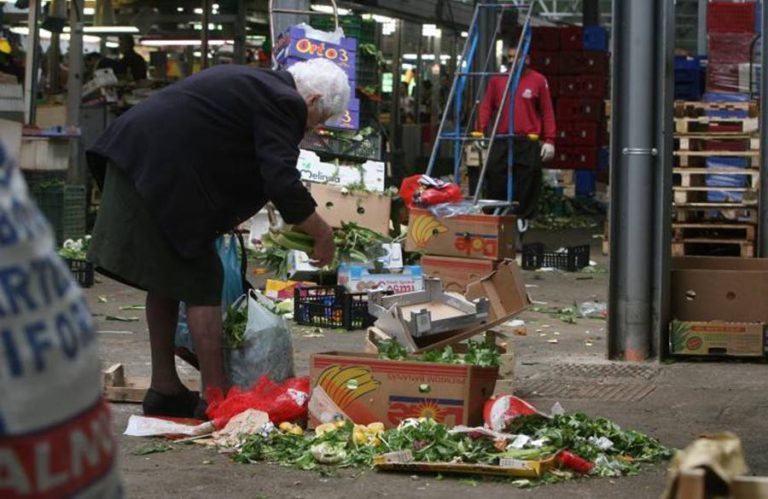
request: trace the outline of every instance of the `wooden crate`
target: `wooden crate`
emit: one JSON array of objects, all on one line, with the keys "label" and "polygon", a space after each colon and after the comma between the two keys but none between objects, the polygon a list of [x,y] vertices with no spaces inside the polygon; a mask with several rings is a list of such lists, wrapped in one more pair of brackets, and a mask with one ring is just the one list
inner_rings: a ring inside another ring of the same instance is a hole
[{"label": "wooden crate", "polygon": [[758,118],[731,118],[709,117],[698,117],[694,118],[684,117],[682,118],[675,118],[675,132],[681,134],[708,133],[737,133],[744,134],[758,131]]},{"label": "wooden crate", "polygon": [[719,111],[746,112],[748,116],[753,118],[758,116],[759,112],[759,108],[756,102],[712,102],[690,101],[677,101],[674,103],[675,117],[679,118],[686,117],[703,117],[707,111]]},{"label": "wooden crate", "polygon": [[749,151],[758,152],[760,148],[759,142],[759,138],[751,134],[729,134],[724,136],[716,134],[680,134],[676,136],[676,152],[705,152],[711,155],[721,156],[728,155],[727,152],[742,152]]},{"label": "wooden crate", "polygon": [[755,256],[753,241],[733,240],[719,239],[694,238],[683,241],[672,243],[672,256],[738,256],[744,258],[750,258]]},{"label": "wooden crate", "polygon": [[713,192],[718,192],[727,194],[739,194],[743,199],[737,203],[716,203],[728,206],[734,204],[746,206],[756,206],[758,203],[758,194],[755,188],[734,187],[689,186],[691,187],[673,187],[674,201],[676,205],[685,205],[703,203],[708,203],[707,198],[708,193]]},{"label": "wooden crate", "polygon": [[753,224],[729,223],[672,223],[673,239],[674,242],[683,242],[702,238],[713,239],[740,240],[755,242],[756,226]]},{"label": "wooden crate", "polygon": [[758,211],[756,207],[739,207],[726,205],[715,203],[691,203],[684,205],[676,205],[672,208],[676,222],[720,221],[725,221],[745,223],[757,223],[758,219]]}]

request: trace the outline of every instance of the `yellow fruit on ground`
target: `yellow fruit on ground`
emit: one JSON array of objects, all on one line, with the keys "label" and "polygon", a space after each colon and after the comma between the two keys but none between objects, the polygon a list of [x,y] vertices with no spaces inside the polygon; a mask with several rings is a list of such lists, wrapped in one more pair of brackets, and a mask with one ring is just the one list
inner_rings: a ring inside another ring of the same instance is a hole
[{"label": "yellow fruit on ground", "polygon": [[285,432],[289,431],[293,428],[293,424],[289,422],[282,422],[278,427],[280,431],[284,431]]},{"label": "yellow fruit on ground", "polygon": [[334,423],[325,423],[320,425],[315,428],[315,434],[319,436],[325,433],[333,431],[336,431],[337,427]]}]

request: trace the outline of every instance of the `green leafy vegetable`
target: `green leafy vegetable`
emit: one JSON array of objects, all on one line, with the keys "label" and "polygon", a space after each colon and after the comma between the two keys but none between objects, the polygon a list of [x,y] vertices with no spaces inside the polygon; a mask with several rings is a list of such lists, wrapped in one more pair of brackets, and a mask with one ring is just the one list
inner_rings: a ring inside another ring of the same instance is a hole
[{"label": "green leafy vegetable", "polygon": [[[482,367],[494,367],[500,365],[500,355],[496,347],[481,341],[477,342],[470,340],[467,344],[467,352],[462,355],[456,353],[450,345],[440,350],[432,350],[425,352],[419,356],[413,356],[410,360],[429,362],[452,364],[464,364]],[[393,360],[404,360],[408,359],[408,354],[405,348],[393,339],[391,340],[386,340],[380,343],[378,349],[379,356],[384,359]]]},{"label": "green leafy vegetable", "polygon": [[232,348],[239,348],[242,344],[245,338],[245,334],[248,316],[247,315],[247,306],[243,303],[237,303],[229,306],[224,316],[223,327],[224,335],[228,345]]}]

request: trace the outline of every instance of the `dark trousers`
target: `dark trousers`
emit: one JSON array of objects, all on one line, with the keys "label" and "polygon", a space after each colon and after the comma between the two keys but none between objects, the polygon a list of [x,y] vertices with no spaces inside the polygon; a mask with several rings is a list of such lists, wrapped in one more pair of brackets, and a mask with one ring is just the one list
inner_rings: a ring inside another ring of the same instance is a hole
[{"label": "dark trousers", "polygon": [[[515,212],[519,218],[530,219],[535,216],[542,189],[542,169],[540,155],[541,148],[538,142],[523,138],[515,138],[513,142],[514,151],[513,156],[513,200],[518,204]],[[491,148],[487,171],[483,187],[482,199],[507,200],[507,160],[508,146],[506,140],[497,140]],[[481,167],[469,167],[468,172],[471,195],[475,192]]]}]

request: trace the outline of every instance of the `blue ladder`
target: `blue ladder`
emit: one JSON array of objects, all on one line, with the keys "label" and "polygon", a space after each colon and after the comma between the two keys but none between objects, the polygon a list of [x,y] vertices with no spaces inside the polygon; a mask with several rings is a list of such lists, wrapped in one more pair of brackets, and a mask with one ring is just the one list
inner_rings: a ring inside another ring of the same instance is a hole
[{"label": "blue ladder", "polygon": [[[476,96],[484,88],[489,77],[494,75],[507,76],[507,82],[501,101],[502,105],[496,110],[488,146],[488,153],[496,140],[506,140],[508,149],[507,158],[507,201],[480,199],[490,154],[483,155],[477,188],[471,197],[473,204],[485,208],[493,208],[497,214],[506,214],[513,208],[514,190],[513,179],[514,149],[513,145],[514,131],[514,107],[516,94],[529,50],[531,39],[531,18],[533,3],[525,5],[506,3],[478,3],[475,9],[464,48],[462,52],[459,69],[454,78],[429,161],[426,174],[431,175],[437,159],[441,145],[445,141],[453,143],[454,161],[454,182],[460,185],[460,173],[462,158],[462,145],[472,142],[484,142],[489,139],[482,137],[474,137],[471,133],[475,119],[475,114],[481,102],[479,98],[475,98],[464,128],[462,124],[462,110],[468,77],[481,76],[481,81]],[[504,11],[510,9],[527,9],[515,56],[508,71],[503,73],[487,71],[495,53],[495,41],[500,32]],[[485,57],[482,71],[472,71],[481,36],[489,35],[480,33],[479,25],[480,13],[484,9],[493,11],[498,15],[489,50]],[[501,119],[503,104],[510,94],[514,97],[509,99],[508,128],[509,134],[497,134]],[[453,119],[452,129],[448,126],[449,116]]]}]

